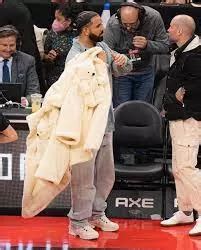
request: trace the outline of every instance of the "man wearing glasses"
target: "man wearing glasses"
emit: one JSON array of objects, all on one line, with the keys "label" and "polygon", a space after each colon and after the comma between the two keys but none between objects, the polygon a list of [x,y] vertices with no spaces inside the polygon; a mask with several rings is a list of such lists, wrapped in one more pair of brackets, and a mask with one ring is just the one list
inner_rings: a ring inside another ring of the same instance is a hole
[{"label": "man wearing glasses", "polygon": [[124,102],[131,100],[137,100],[150,101],[152,93],[154,81],[153,54],[161,54],[169,52],[169,45],[168,38],[163,21],[158,11],[146,6],[142,6],[132,1],[131,1],[120,4],[120,9],[113,15],[108,22],[104,35],[104,40],[110,48],[120,53],[127,54],[133,62],[133,72],[119,76],[114,76],[113,91],[113,102],[115,107]]}]

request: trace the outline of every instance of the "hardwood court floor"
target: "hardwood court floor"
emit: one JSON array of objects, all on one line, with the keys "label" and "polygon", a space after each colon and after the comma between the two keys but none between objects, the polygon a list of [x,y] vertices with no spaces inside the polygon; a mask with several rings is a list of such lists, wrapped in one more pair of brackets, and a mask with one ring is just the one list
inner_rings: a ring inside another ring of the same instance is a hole
[{"label": "hardwood court floor", "polygon": [[162,228],[159,221],[143,220],[115,219],[113,220],[119,223],[120,229],[118,233],[100,232],[99,240],[88,241],[79,239],[79,238],[68,235],[68,219],[63,217],[36,217],[32,219],[26,219],[16,216],[0,216],[0,250],[5,250],[14,249],[21,250],[25,249],[29,250],[34,249],[61,249],[65,250],[72,249],[118,249],[125,250],[123,249],[136,250],[201,250],[201,236],[197,237],[189,237],[188,232],[192,226],[183,226],[168,228]]}]

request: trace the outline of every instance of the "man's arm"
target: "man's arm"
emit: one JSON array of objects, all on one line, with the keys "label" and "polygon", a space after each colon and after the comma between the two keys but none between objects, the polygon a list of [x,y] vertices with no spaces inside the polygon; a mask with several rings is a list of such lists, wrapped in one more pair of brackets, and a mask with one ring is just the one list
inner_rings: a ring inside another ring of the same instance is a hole
[{"label": "man's arm", "polygon": [[26,73],[26,96],[29,102],[30,102],[30,95],[34,93],[40,93],[40,87],[38,77],[36,72],[35,63],[35,59],[32,57],[30,60],[27,72]]},{"label": "man's arm", "polygon": [[18,139],[18,136],[16,132],[10,124],[6,129],[0,132],[0,143],[7,143],[15,141]]},{"label": "man's arm", "polygon": [[18,139],[18,136],[16,132],[12,127],[10,124],[9,120],[6,119],[5,116],[3,116],[0,112],[0,143],[7,143],[12,142]]},{"label": "man's arm", "polygon": [[115,75],[117,76],[122,74],[131,72],[133,68],[132,62],[129,59],[126,55],[117,53],[118,52],[113,52],[112,54],[113,60],[112,65],[112,69]]},{"label": "man's arm", "polygon": [[133,68],[132,62],[129,59],[126,55],[122,54],[119,53],[115,51],[110,48],[109,47],[105,42],[101,42],[100,44],[99,42],[99,46],[103,49],[107,56],[107,62],[110,66],[112,71],[115,75],[116,76],[120,75],[124,73],[129,73]]},{"label": "man's arm", "polygon": [[191,96],[191,98],[196,98],[200,99],[201,91],[200,84],[201,74],[200,69],[201,59],[201,55],[195,54],[188,56],[185,60],[185,62],[183,68],[183,74],[184,78],[181,83],[182,83],[183,86],[178,89],[175,94],[175,98],[181,103],[184,108],[185,104],[185,96]]},{"label": "man's arm", "polygon": [[159,13],[155,20],[155,24],[154,28],[155,30],[155,34],[153,40],[147,40],[147,45],[145,49],[145,51],[153,54],[159,54],[168,53],[169,51],[169,42],[167,33],[165,29],[163,21]]},{"label": "man's arm", "polygon": [[200,98],[201,92],[200,84],[201,76],[201,72],[200,68],[201,62],[201,55],[199,54],[192,54],[186,58],[183,69],[184,77],[184,79],[182,83],[185,90],[186,90],[185,95],[199,96]]},{"label": "man's arm", "polygon": [[[120,54],[115,51],[115,47],[117,46],[115,37],[116,39],[117,34],[115,34],[115,30],[119,30],[117,28],[118,23],[117,25],[116,20],[114,16],[112,16],[109,20],[107,24],[106,28],[104,32],[104,39],[103,39],[105,43],[108,47],[106,51],[106,53],[110,53],[112,57],[112,62],[111,64],[112,70],[115,76],[122,75],[122,74],[131,72],[133,68],[133,64],[132,63],[126,55],[124,55]],[[120,57],[124,56],[125,62],[124,64],[120,66],[115,59]],[[113,28],[114,27],[116,28]]]}]

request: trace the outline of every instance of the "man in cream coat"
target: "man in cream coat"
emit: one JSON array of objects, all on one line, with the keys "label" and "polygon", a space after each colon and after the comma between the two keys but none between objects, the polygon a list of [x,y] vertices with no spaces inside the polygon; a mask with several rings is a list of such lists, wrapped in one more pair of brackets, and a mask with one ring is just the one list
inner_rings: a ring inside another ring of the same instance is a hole
[{"label": "man in cream coat", "polygon": [[[108,116],[108,120],[104,137],[100,148],[98,152],[94,152],[94,156],[92,160],[85,163],[79,164],[72,166],[71,194],[72,206],[68,216],[70,219],[69,234],[88,240],[97,239],[99,235],[95,228],[99,228],[103,231],[116,231],[119,229],[119,225],[109,220],[105,214],[106,205],[106,200],[113,186],[115,177],[114,166],[112,140],[112,135],[114,128],[114,118],[112,104]],[[108,64],[108,73],[111,84],[112,82],[112,73],[117,74],[122,74],[132,70],[132,65],[126,56],[110,50],[108,46],[103,42],[101,42],[103,38],[103,26],[100,16],[95,12],[89,11],[85,11],[80,13],[77,19],[77,24],[78,36],[75,40],[66,60],[67,62],[76,55],[81,53],[92,47],[97,46],[101,47],[104,50],[98,54],[98,57]]]}]

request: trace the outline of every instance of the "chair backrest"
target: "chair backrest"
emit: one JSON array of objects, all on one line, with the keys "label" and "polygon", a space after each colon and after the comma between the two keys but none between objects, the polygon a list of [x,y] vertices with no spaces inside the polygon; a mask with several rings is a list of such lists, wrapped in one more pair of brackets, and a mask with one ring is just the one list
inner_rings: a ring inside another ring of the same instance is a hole
[{"label": "chair backrest", "polygon": [[[162,79],[168,72],[169,71],[170,59],[170,54],[156,54],[154,55],[153,56],[153,66],[155,73],[155,82],[156,83]],[[154,88],[155,86],[155,84],[154,83]]]},{"label": "chair backrest", "polygon": [[166,82],[167,76],[164,77],[158,81],[155,87],[153,94],[153,98],[152,102],[155,107],[160,111],[162,111],[163,107],[163,98],[165,93],[166,87]]},{"label": "chair backrest", "polygon": [[162,119],[157,109],[152,105],[148,103],[141,101],[128,101],[118,106],[115,111],[115,123],[114,142],[114,146],[145,148],[159,146],[163,144],[162,129]]}]

